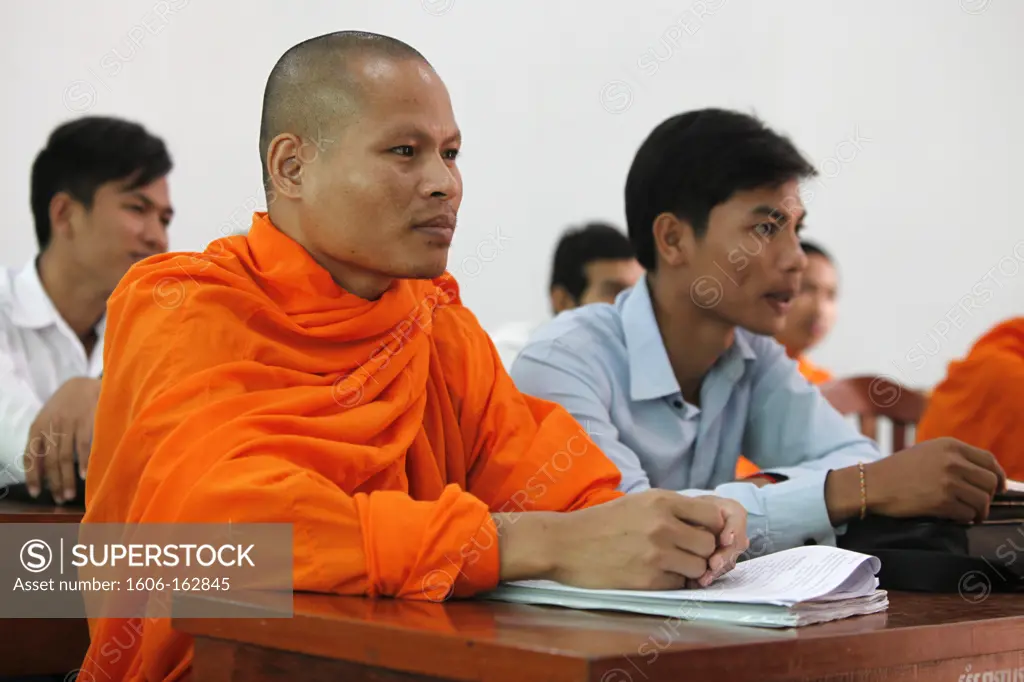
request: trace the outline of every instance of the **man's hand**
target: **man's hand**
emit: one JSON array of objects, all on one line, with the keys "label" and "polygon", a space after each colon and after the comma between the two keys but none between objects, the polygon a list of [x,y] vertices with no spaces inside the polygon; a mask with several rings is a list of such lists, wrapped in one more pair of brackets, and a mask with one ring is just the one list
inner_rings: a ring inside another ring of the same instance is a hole
[{"label": "man's hand", "polygon": [[28,491],[34,498],[41,493],[43,479],[58,504],[74,499],[76,494],[75,461],[77,455],[80,476],[85,479],[92,439],[94,417],[100,391],[100,380],[80,377],[69,380],[58,389],[40,411],[30,428],[28,445],[23,460]]},{"label": "man's hand", "polygon": [[987,518],[990,504],[995,494],[1005,489],[1006,474],[992,454],[951,438],[942,438],[924,442],[864,467],[868,507],[872,513],[893,517],[936,516],[964,523],[979,522]]},{"label": "man's hand", "polygon": [[[920,443],[875,462],[864,465],[867,510],[873,514],[894,517],[939,517],[965,523],[978,522],[987,518],[993,495],[1005,489],[1006,474],[992,454],[951,438],[940,438]],[[826,482],[826,500],[833,523],[841,523],[858,515],[860,506],[859,473],[855,467],[831,472]]]},{"label": "man's hand", "polygon": [[747,514],[746,509],[739,503],[731,499],[708,495],[696,499],[709,501],[717,506],[721,512],[724,520],[724,526],[722,532],[718,536],[718,548],[708,561],[708,571],[696,581],[699,586],[706,587],[723,575],[734,568],[739,557],[750,546],[746,528]]},{"label": "man's hand", "polygon": [[653,590],[678,589],[699,580],[705,585],[729,569],[748,545],[745,528],[746,514],[741,506],[709,496],[687,497],[671,491],[649,490],[580,511],[558,514],[524,513],[501,525],[501,579],[547,578],[569,585],[599,589],[632,589]]}]

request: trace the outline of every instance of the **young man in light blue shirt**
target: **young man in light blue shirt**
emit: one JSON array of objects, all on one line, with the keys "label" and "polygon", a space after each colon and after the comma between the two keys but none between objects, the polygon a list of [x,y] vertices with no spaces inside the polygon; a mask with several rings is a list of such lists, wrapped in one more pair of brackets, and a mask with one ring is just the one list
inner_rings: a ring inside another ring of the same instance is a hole
[{"label": "young man in light blue shirt", "polygon": [[[934,516],[969,522],[986,518],[993,494],[1004,487],[1005,476],[992,454],[948,439],[922,443],[887,458],[824,400],[772,337],[781,330],[789,303],[798,291],[806,257],[798,243],[806,212],[799,195],[799,181],[816,173],[791,142],[745,114],[711,109],[676,115],[657,127],[639,149],[625,185],[628,232],[647,276],[610,304],[592,304],[559,316],[535,333],[510,370],[521,391],[559,403],[570,411],[623,473],[621,488],[628,492],[659,488],[734,498],[747,509],[751,552],[772,552],[810,543],[833,544],[844,523],[869,513],[899,517]],[[741,453],[778,481],[736,482],[734,474]]]}]

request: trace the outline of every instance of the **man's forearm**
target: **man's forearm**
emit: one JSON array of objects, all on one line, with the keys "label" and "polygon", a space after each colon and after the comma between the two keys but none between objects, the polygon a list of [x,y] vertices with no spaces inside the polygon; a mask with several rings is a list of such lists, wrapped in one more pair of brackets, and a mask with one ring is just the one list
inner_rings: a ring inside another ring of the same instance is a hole
[{"label": "man's forearm", "polygon": [[862,505],[860,483],[860,473],[857,466],[830,471],[826,479],[825,486],[825,501],[831,523],[835,526],[843,524],[858,516]]},{"label": "man's forearm", "polygon": [[520,513],[495,513],[491,515],[497,528],[498,534],[500,565],[500,580],[507,581],[534,579],[547,579],[554,572],[557,547],[556,532],[563,514],[552,512],[522,512]]}]

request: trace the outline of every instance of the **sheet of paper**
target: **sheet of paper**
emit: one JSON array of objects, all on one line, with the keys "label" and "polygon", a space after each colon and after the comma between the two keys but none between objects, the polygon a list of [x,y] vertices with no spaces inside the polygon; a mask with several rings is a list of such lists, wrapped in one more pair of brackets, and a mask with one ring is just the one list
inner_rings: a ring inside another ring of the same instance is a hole
[{"label": "sheet of paper", "polygon": [[524,589],[517,591],[513,588],[489,593],[484,598],[523,604],[554,606],[578,610],[619,611],[666,617],[677,621],[690,621],[728,623],[746,626],[772,628],[789,628],[885,611],[889,607],[885,591],[876,590],[873,594],[836,602],[805,603],[792,607],[758,604],[743,604],[685,601],[679,602],[659,599],[633,600],[602,598],[591,593]]},{"label": "sheet of paper", "polygon": [[634,602],[619,600],[604,600],[588,594],[550,590],[541,590],[517,592],[513,590],[503,591],[499,589],[484,596],[489,599],[524,604],[554,606],[579,610],[619,611],[671,618],[676,621],[703,621],[739,624],[758,627],[793,627],[800,624],[800,616],[783,607],[760,605],[704,603],[676,603],[665,600],[638,600]]},{"label": "sheet of paper", "polygon": [[786,605],[822,598],[841,588],[844,597],[871,594],[877,586],[876,574],[880,568],[880,561],[872,556],[828,546],[804,546],[757,558],[741,563],[731,572],[707,588],[669,591],[589,590],[561,585],[552,581],[520,581],[509,585],[532,588],[584,593],[627,601],[636,600],[661,600]]}]

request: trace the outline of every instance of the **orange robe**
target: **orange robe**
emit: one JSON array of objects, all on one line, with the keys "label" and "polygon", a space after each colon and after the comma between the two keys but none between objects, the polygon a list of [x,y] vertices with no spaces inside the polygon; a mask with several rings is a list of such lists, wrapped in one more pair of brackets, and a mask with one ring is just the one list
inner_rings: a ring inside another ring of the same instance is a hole
[{"label": "orange robe", "polygon": [[[434,280],[399,280],[377,301],[367,301],[342,290],[303,248],[275,228],[264,213],[256,213],[249,234],[214,241],[203,254],[158,255],[132,268],[109,300],[105,348],[105,371],[88,474],[86,523],[293,523],[294,590],[428,600],[470,595],[497,585],[500,565],[493,512],[579,509],[618,498],[619,472],[562,407],[519,393],[474,315],[461,304],[457,283],[447,274]],[[150,680],[187,679],[191,666],[192,640],[172,629],[169,620],[94,619],[83,679]],[[142,630],[126,646],[125,631]]]},{"label": "orange robe", "polygon": [[[797,358],[798,370],[811,384],[818,385],[825,383],[832,380],[833,376],[830,372],[811,363],[805,356],[802,355]],[[739,479],[755,475],[760,471],[759,467],[745,457],[741,456],[737,463],[736,474],[736,478]]]},{"label": "orange robe", "polygon": [[813,385],[818,385],[829,382],[833,379],[833,375],[828,371],[816,365],[802,355],[797,358],[799,372]]},{"label": "orange robe", "polygon": [[993,453],[1010,479],[1024,479],[1024,378],[1024,316],[1000,323],[979,339],[965,358],[951,363],[944,379],[931,394],[924,414],[917,427],[917,442],[938,437],[952,437]]}]

